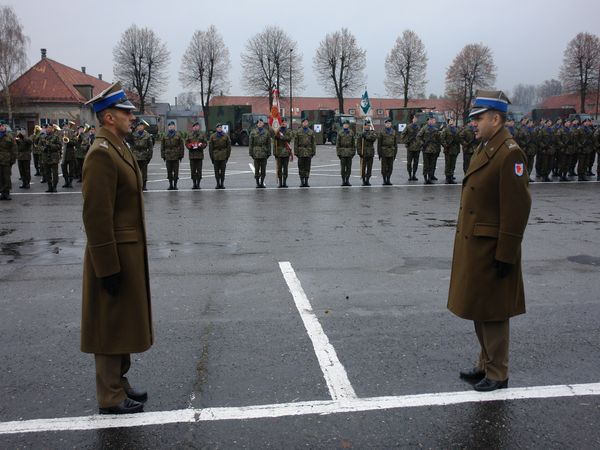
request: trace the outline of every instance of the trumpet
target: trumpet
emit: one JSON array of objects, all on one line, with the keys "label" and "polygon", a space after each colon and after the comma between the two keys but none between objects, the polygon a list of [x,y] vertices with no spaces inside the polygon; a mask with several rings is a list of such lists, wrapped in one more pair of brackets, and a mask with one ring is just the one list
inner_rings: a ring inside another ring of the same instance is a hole
[{"label": "trumpet", "polygon": [[65,134],[62,139],[62,140],[64,144],[68,144],[70,141],[69,136],[68,138]]}]

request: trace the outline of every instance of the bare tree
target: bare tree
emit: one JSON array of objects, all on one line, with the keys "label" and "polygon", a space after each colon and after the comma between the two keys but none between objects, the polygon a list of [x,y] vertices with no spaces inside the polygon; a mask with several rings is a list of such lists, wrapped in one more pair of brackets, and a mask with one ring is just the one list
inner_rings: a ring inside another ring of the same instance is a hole
[{"label": "bare tree", "polygon": [[281,28],[274,26],[267,26],[264,30],[249,39],[244,50],[241,55],[241,63],[243,74],[243,87],[250,93],[257,95],[268,95],[270,107],[273,103],[273,89],[277,89],[283,95],[290,83],[290,74],[293,81],[294,89],[296,93],[302,88],[303,80],[302,54],[298,51],[297,43],[290,38]]},{"label": "bare tree", "polygon": [[568,44],[564,52],[563,63],[560,70],[560,77],[566,91],[578,93],[580,98],[580,111],[585,114],[585,101],[589,90],[593,87],[598,80],[600,63],[600,40],[596,35],[581,32],[577,34]]},{"label": "bare tree", "polygon": [[211,98],[215,92],[227,91],[229,86],[228,75],[230,68],[229,51],[215,26],[211,25],[206,31],[197,30],[194,34],[190,43],[182,59],[181,69],[179,75],[180,82],[187,87],[196,87],[199,91],[200,103],[202,107],[206,129],[210,130],[209,119],[209,108]]},{"label": "bare tree", "polygon": [[23,28],[18,18],[11,6],[0,6],[0,89],[2,89],[8,113],[8,119],[12,126],[14,126],[13,120],[12,101],[9,85],[27,69],[27,61],[26,48],[29,42],[29,38],[23,33]]},{"label": "bare tree", "polygon": [[537,102],[537,90],[536,86],[528,84],[518,84],[514,89],[511,98],[512,104],[521,106],[526,108],[524,109],[531,109]]},{"label": "bare tree", "polygon": [[121,81],[127,89],[134,91],[138,95],[139,108],[141,113],[145,112],[146,97],[154,97],[162,93],[166,86],[167,80],[167,70],[170,59],[170,54],[165,45],[152,29],[146,28],[139,28],[134,24],[122,34],[121,39],[113,50],[114,64],[113,70],[115,77]]},{"label": "bare tree", "polygon": [[424,44],[416,33],[411,30],[405,30],[402,35],[397,38],[395,44],[386,58],[385,67],[386,78],[385,83],[388,93],[392,96],[403,96],[404,100],[404,107],[407,107],[409,98],[412,97],[420,97],[424,96],[424,91],[427,81],[425,78],[428,60]]},{"label": "bare tree", "polygon": [[190,109],[191,107],[199,105],[198,94],[195,92],[190,91],[186,92],[182,92],[177,95],[177,104],[183,108]]},{"label": "bare tree", "polygon": [[537,87],[536,92],[538,100],[538,103],[543,103],[545,99],[549,97],[562,94],[563,92],[562,84],[558,80],[552,79],[550,80],[546,80]]},{"label": "bare tree", "polygon": [[366,51],[358,46],[355,36],[346,27],[333,33],[328,33],[320,43],[313,58],[313,67],[318,79],[328,92],[336,96],[338,100],[340,113],[344,113],[344,94],[351,94],[364,85],[364,70],[366,66]]},{"label": "bare tree", "polygon": [[476,90],[491,88],[495,82],[496,78],[496,69],[491,50],[482,44],[468,44],[457,54],[452,63],[448,68],[446,74],[446,95],[456,106],[456,111],[457,116],[464,115],[468,112]]}]

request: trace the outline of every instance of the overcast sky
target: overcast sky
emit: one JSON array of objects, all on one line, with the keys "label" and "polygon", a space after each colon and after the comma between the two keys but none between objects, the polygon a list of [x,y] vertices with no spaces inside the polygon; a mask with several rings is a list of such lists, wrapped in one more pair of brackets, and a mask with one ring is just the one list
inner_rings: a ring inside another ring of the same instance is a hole
[{"label": "overcast sky", "polygon": [[389,1],[342,0],[338,1],[227,1],[127,0],[79,1],[0,0],[4,4],[12,5],[23,24],[25,33],[30,37],[29,66],[40,60],[40,48],[47,48],[49,58],[78,69],[85,65],[88,74],[102,73],[107,82],[113,79],[113,50],[124,30],[133,24],[153,29],[166,44],[171,54],[169,82],[159,100],[174,103],[174,97],[185,90],[178,78],[182,56],[195,30],[204,30],[213,23],[223,37],[231,56],[230,95],[248,95],[241,86],[240,55],[248,39],[269,24],[283,28],[296,42],[304,55],[304,96],[321,96],[326,94],[315,78],[312,66],[312,58],[319,43],[327,33],[346,27],[356,35],[359,44],[367,53],[367,86],[371,97],[387,96],[384,84],[384,61],[396,38],[406,29],[414,30],[424,43],[429,58],[426,93],[443,94],[446,69],[460,50],[468,43],[481,43],[491,48],[497,68],[496,88],[511,91],[517,83],[538,84],[547,79],[557,78],[565,46],[578,32],[585,31],[600,35],[600,3],[596,0],[569,1],[507,0],[494,2],[469,0]]}]

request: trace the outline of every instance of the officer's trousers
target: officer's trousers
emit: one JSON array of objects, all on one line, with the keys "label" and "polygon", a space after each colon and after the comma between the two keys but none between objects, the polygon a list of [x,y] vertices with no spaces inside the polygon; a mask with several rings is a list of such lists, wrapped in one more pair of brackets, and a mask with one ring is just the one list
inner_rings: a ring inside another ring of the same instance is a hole
[{"label": "officer's trousers", "polygon": [[166,163],[167,172],[168,180],[171,181],[177,181],[179,177],[179,160],[167,160]]},{"label": "officer's trousers", "polygon": [[37,176],[38,175],[41,173],[40,154],[38,153],[34,153],[33,155],[33,159],[34,167],[36,171],[35,175]]},{"label": "officer's trousers", "polygon": [[484,371],[488,379],[498,381],[503,381],[508,378],[509,346],[509,319],[504,321],[484,322],[474,321],[475,329],[481,348],[478,365],[479,370]]},{"label": "officer's trousers", "polygon": [[527,168],[529,176],[530,177],[532,176],[534,168],[535,161],[535,157],[536,157],[535,153],[528,153],[527,156]]},{"label": "officer's trousers", "polygon": [[437,157],[437,153],[427,153],[423,152],[423,175],[427,178],[432,179],[434,172],[435,168],[435,164]]},{"label": "officer's trousers", "polygon": [[29,160],[18,160],[18,167],[21,180],[23,185],[27,186],[30,184],[31,180],[31,171],[30,169],[31,165],[31,161]]},{"label": "officer's trousers", "polygon": [[149,160],[137,160],[138,166],[139,166],[142,177],[143,182],[146,183],[147,181],[147,177]]},{"label": "officer's trousers", "polygon": [[61,163],[62,174],[64,179],[67,184],[74,178],[75,170],[75,160],[63,160],[62,165]]},{"label": "officer's trousers", "polygon": [[95,354],[96,382],[97,399],[100,408],[107,408],[116,406],[128,397],[126,391],[131,388],[125,375],[130,368],[131,362],[129,354],[117,355],[111,355]]},{"label": "officer's trousers", "polygon": [[84,161],[84,158],[76,158],[75,171],[75,177],[79,179],[81,182],[82,176],[82,169]]}]

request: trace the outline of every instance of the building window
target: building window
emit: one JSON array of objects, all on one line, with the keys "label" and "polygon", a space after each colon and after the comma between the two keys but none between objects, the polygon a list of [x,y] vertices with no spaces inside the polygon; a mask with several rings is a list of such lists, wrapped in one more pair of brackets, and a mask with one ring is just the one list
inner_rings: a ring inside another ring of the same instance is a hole
[{"label": "building window", "polygon": [[348,113],[354,115],[356,111],[355,109],[349,109]]},{"label": "building window", "polygon": [[377,109],[377,114],[380,115],[380,116],[384,114],[384,110],[382,109]]}]

